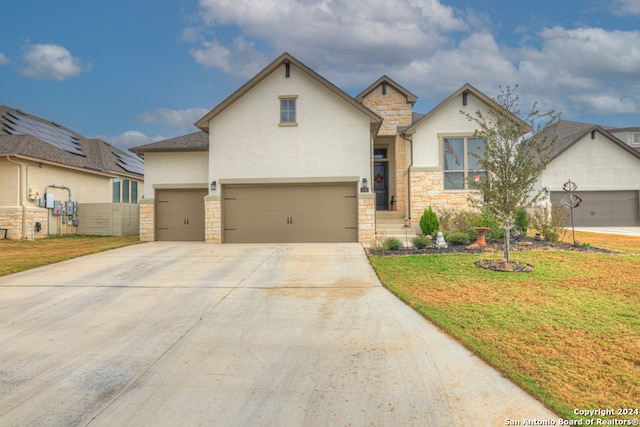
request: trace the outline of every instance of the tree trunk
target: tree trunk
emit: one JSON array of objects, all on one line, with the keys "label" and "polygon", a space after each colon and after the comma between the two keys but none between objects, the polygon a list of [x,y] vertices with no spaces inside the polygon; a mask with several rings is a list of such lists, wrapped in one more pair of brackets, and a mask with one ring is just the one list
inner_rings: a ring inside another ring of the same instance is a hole
[{"label": "tree trunk", "polygon": [[505,227],[504,232],[504,259],[508,262],[509,262],[510,242],[510,229],[507,227]]}]

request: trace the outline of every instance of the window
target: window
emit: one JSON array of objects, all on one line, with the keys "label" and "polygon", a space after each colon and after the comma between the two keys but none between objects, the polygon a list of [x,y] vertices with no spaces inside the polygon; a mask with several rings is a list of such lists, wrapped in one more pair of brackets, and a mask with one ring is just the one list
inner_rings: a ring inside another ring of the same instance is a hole
[{"label": "window", "polygon": [[465,178],[467,177],[477,181],[486,177],[486,172],[481,169],[476,158],[471,153],[478,152],[482,152],[484,148],[484,139],[472,137],[456,137],[452,138],[443,138],[444,152],[444,186],[445,190],[461,189],[469,189],[469,184]]},{"label": "window", "polygon": [[633,137],[632,141],[633,145],[640,145],[640,133],[633,133]]},{"label": "window", "polygon": [[120,180],[118,179],[114,179],[113,182],[113,203],[119,203],[120,201]]},{"label": "window", "polygon": [[296,97],[290,96],[285,97],[280,97],[281,117],[280,123],[285,125],[296,124]]},{"label": "window", "polygon": [[138,202],[138,182],[134,181],[132,181],[131,184],[131,203],[133,204],[137,204]]},{"label": "window", "polygon": [[122,188],[122,202],[124,203],[128,203],[130,202],[129,193],[129,180],[123,180],[122,183],[123,183]]},{"label": "window", "polygon": [[387,149],[385,148],[375,148],[374,151],[374,159],[386,159],[387,157]]}]

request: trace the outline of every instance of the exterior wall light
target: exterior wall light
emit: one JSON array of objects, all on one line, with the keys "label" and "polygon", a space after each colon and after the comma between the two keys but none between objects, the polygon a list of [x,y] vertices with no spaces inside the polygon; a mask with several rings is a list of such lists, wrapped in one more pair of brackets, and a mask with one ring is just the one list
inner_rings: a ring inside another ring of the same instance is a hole
[{"label": "exterior wall light", "polygon": [[210,188],[212,191],[216,191],[217,187],[217,183],[216,181],[212,181],[210,187]]},{"label": "exterior wall light", "polygon": [[362,186],[360,190],[362,192],[368,192],[369,190],[368,186],[368,182],[366,178],[363,178],[362,181]]}]

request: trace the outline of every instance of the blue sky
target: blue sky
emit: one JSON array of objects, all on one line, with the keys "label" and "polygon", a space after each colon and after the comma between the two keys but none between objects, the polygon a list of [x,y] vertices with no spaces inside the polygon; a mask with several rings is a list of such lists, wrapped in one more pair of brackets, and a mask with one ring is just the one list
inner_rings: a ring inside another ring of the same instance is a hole
[{"label": "blue sky", "polygon": [[126,148],[197,131],[192,124],[286,50],[354,97],[385,73],[419,97],[414,111],[426,113],[466,82],[493,97],[501,86],[517,85],[523,113],[536,101],[542,111],[561,111],[563,119],[621,127],[640,126],[640,0],[386,0],[120,0],[98,1],[76,0],[25,0],[3,3],[0,31],[0,103],[58,123],[88,137],[96,137]]}]

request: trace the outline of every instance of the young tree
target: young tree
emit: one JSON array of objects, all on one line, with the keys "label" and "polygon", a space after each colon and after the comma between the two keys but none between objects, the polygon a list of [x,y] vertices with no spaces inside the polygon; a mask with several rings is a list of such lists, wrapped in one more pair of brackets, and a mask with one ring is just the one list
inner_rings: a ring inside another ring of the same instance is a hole
[{"label": "young tree", "polygon": [[534,187],[541,174],[551,159],[550,155],[554,143],[553,132],[546,132],[558,122],[559,115],[554,112],[540,113],[534,105],[526,117],[520,119],[519,98],[515,93],[517,86],[500,88],[500,93],[494,100],[497,105],[486,113],[478,111],[473,114],[462,112],[469,120],[477,123],[479,127],[475,136],[484,138],[485,144],[484,149],[478,152],[471,153],[476,159],[481,168],[486,171],[486,177],[478,181],[469,179],[470,187],[482,193],[483,200],[471,199],[499,219],[504,229],[504,259],[509,262],[509,252],[510,232],[518,211],[532,205],[540,199],[544,193],[544,188],[536,191]]}]

